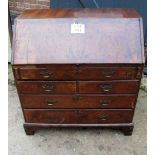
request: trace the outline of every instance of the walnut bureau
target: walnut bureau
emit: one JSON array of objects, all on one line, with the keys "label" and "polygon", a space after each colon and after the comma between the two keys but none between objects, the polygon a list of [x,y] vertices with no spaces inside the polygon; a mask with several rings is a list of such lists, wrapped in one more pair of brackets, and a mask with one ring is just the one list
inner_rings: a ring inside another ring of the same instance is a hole
[{"label": "walnut bureau", "polygon": [[95,127],[112,128],[122,130],[125,135],[131,135],[133,130],[133,124],[132,122],[136,105],[143,68],[144,60],[142,20],[139,14],[135,11],[131,9],[44,9],[39,10],[35,9],[33,10],[27,10],[15,19],[15,25],[13,42],[12,65],[14,75],[17,89],[25,121],[24,128],[27,135],[33,135],[36,130],[48,127]]}]

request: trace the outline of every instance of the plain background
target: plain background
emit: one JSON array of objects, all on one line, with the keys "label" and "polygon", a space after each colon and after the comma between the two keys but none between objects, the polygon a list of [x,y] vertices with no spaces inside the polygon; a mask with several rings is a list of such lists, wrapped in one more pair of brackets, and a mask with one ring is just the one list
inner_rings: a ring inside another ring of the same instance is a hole
[{"label": "plain background", "polygon": [[[0,153],[4,155],[8,155],[8,1],[6,0],[1,0],[0,11],[0,15],[1,19],[0,24],[0,92],[0,102],[1,100],[0,107],[0,126],[1,124],[0,130],[1,128],[0,135],[0,143],[1,141],[0,147],[1,145]],[[147,106],[147,126],[148,126],[147,130],[147,134],[148,138],[147,147],[148,155],[154,155],[155,153],[155,123],[155,1],[153,0],[148,0],[147,10],[148,10],[147,18],[148,20],[148,34],[147,39],[148,37],[147,43],[148,47],[147,52],[148,63],[147,68],[147,75],[148,73],[147,80],[148,96],[147,101],[148,105]]]}]

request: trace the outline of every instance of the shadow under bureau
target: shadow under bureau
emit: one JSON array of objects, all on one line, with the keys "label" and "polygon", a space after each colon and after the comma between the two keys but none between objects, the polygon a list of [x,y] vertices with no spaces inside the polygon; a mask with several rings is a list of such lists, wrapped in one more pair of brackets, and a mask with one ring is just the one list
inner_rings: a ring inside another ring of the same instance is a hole
[{"label": "shadow under bureau", "polygon": [[27,135],[33,135],[35,131],[41,128],[52,127],[98,127],[119,129],[123,131],[125,135],[131,135],[133,130],[133,123],[132,123],[143,69],[144,59],[142,21],[138,13],[131,9],[54,9],[50,10],[27,10],[16,19],[13,43],[12,66],[18,93],[25,120],[24,127]]}]

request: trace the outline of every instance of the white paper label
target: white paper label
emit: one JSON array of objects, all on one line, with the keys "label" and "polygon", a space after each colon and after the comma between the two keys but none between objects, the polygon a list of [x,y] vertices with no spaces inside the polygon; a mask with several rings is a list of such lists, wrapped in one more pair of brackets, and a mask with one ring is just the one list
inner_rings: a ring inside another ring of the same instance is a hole
[{"label": "white paper label", "polygon": [[86,25],[82,24],[77,23],[79,24],[73,23],[75,24],[71,24],[71,33],[75,34],[78,33],[82,34],[85,33],[85,26]]}]

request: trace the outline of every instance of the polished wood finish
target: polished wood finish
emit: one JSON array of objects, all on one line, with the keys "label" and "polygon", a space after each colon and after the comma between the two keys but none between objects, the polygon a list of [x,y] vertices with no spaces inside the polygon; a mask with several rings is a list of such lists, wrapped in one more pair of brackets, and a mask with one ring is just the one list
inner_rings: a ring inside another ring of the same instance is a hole
[{"label": "polished wood finish", "polygon": [[133,9],[128,9],[130,8],[124,9],[118,8],[112,9],[108,8],[100,9],[93,9],[95,8],[90,9],[84,8],[86,9],[71,9],[67,8],[69,9],[41,9],[43,10],[35,9],[27,10],[23,12],[19,17],[18,15],[18,19],[31,19],[54,18],[88,18],[86,17],[95,18],[140,18],[140,15]]},{"label": "polished wood finish", "polygon": [[17,68],[14,68],[18,70],[18,75],[15,77],[19,80],[76,80],[77,76],[77,69],[76,65],[39,65],[41,66],[34,65],[31,65],[27,66],[17,66]]},{"label": "polished wood finish", "polygon": [[139,82],[137,81],[90,81],[88,82],[84,81],[80,81],[79,84],[79,93],[84,94],[133,94],[137,92],[138,90]]},{"label": "polished wood finish", "polygon": [[73,81],[71,82],[67,81],[63,82],[58,81],[60,82],[55,81],[51,82],[40,81],[36,82],[21,82],[21,81],[16,83],[18,88],[19,93],[24,93],[39,94],[41,93],[46,94],[50,93],[51,94],[73,94],[78,93],[76,90],[79,90],[79,93],[83,94],[114,94],[112,93],[119,94],[127,94],[136,93],[138,89],[138,85],[139,85],[138,81],[129,81],[123,82],[125,81],[118,82],[110,81],[106,82],[100,81],[88,81],[90,82],[83,81],[79,81],[79,83],[75,84],[77,83]]},{"label": "polished wood finish", "polygon": [[67,81],[63,82],[57,82],[55,81],[51,82],[47,81],[49,82],[42,81],[34,82],[22,82],[20,81],[16,83],[17,87],[19,93],[23,93],[28,94],[26,93],[34,94],[38,93],[39,94],[58,94],[56,93],[63,94],[69,94],[76,93],[76,82]]},{"label": "polished wood finish", "polygon": [[33,123],[39,123],[58,124],[79,124],[77,123],[85,124],[89,124],[112,123],[128,123],[132,121],[133,111],[131,110],[77,110],[79,109],[73,110],[33,110],[29,109],[31,110],[24,110],[24,113],[26,122]]},{"label": "polished wood finish", "polygon": [[[89,64],[114,63],[118,64],[123,63],[144,63],[144,55],[142,31],[142,20],[138,14],[131,10],[121,9],[102,9],[104,8],[98,10],[94,9],[87,9],[83,10],[79,9],[71,10],[73,9],[66,9],[58,10],[60,9],[44,10],[41,14],[41,11],[26,11],[25,13],[15,20],[15,30],[13,52],[13,56],[12,63],[15,64]],[[80,23],[85,25],[86,29],[84,34],[71,34],[71,24],[75,23]],[[41,18],[44,16],[46,18]],[[33,19],[36,17],[36,20]]]},{"label": "polished wood finish", "polygon": [[137,76],[138,71],[137,67],[81,67],[79,70],[79,80],[124,80],[135,79],[139,78]]},{"label": "polished wood finish", "polygon": [[19,95],[20,99],[23,106],[23,108],[28,109],[34,109],[32,108],[39,109],[51,109],[60,108],[64,109],[69,108],[75,109],[73,108],[82,108],[86,109],[93,108],[91,109],[97,108],[101,109],[116,108],[125,108],[123,109],[129,108],[127,109],[133,108],[135,107],[136,99],[136,95],[93,95],[50,95]]},{"label": "polished wood finish", "polygon": [[[128,67],[130,66],[124,67],[116,65],[117,66],[113,67],[109,66],[105,67],[97,65],[92,66],[76,65],[31,65],[27,66],[21,65],[13,69],[17,72],[16,77],[19,80],[59,80],[63,81],[68,80],[130,80],[139,79],[140,77],[139,75],[138,77],[139,67]],[[143,68],[141,67],[140,67],[141,69]]]},{"label": "polished wood finish", "polygon": [[[138,13],[131,9],[55,9],[49,10],[44,9],[40,10],[27,10],[15,20],[15,30],[13,42],[12,66],[20,101],[25,119],[24,128],[27,135],[33,135],[35,131],[41,128],[54,127],[93,127],[112,128],[122,130],[125,135],[131,135],[133,130],[133,124],[132,122],[142,75],[144,59],[142,20]],[[71,24],[80,23],[85,25],[85,33],[81,34],[71,34]]]},{"label": "polished wood finish", "polygon": [[125,123],[115,124],[117,123],[113,124],[104,124],[106,123],[98,124],[53,124],[37,123],[24,123],[24,128],[27,135],[34,135],[35,132],[40,129],[46,128],[61,127],[66,128],[64,127],[81,128],[85,128],[83,129],[90,128],[108,128],[117,130],[121,130],[124,134],[125,136],[129,136],[132,135],[133,130],[134,126],[133,123]]}]

